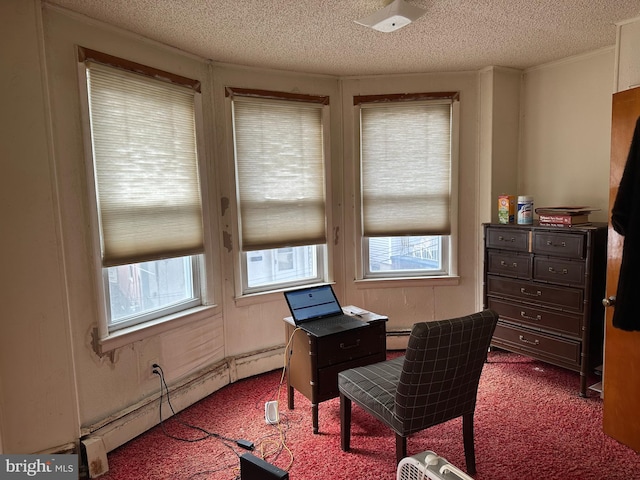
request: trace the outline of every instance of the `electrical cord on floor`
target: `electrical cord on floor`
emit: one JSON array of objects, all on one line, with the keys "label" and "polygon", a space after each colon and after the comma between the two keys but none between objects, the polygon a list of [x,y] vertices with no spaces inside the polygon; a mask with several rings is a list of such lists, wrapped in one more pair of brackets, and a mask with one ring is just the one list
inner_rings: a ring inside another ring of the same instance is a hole
[{"label": "electrical cord on floor", "polygon": [[[267,423],[276,429],[274,433],[266,435],[256,440],[256,451],[255,455],[259,456],[262,460],[268,461],[273,464],[279,458],[282,453],[286,451],[290,458],[288,465],[285,470],[289,470],[293,462],[293,454],[286,443],[286,433],[290,426],[290,419],[288,414],[277,413],[277,417],[271,418],[265,408],[265,419]],[[290,359],[293,352],[290,348],[291,344],[296,333],[300,328],[296,327],[291,334],[285,347],[284,352],[284,363],[280,379],[272,394],[267,394],[262,396],[262,400],[256,400],[256,410],[264,408],[265,404],[275,400],[279,406],[280,394],[284,381],[286,372],[290,364]]]},{"label": "electrical cord on floor", "polygon": [[[171,403],[169,392],[169,388],[165,379],[163,369],[157,364],[153,364],[153,373],[158,375],[160,379],[160,398],[159,409],[160,423],[163,433],[170,438],[180,441],[192,443],[202,441],[209,438],[216,438],[223,444],[233,451],[236,456],[240,456],[227,441],[248,450],[253,450],[253,443],[242,439],[234,439],[209,431],[204,428],[181,421],[177,416],[176,412]],[[186,438],[171,434],[166,430],[162,413],[162,409],[163,397],[166,390],[166,399],[175,420],[177,422],[187,428],[200,432],[202,436],[195,438]]]},{"label": "electrical cord on floor", "polygon": [[[272,440],[260,442],[260,455],[262,459],[273,456],[277,459],[284,449],[289,454],[290,460],[287,466],[284,470],[288,471],[294,463],[294,457],[293,453],[287,445],[285,431],[283,428],[280,416],[278,414],[278,420],[267,422],[278,430],[279,441]],[[291,334],[285,347],[284,354],[284,363],[281,376],[276,390],[275,397],[276,405],[280,405],[280,394],[284,381],[287,370],[290,366],[290,362],[293,351],[290,346],[297,331],[302,329],[296,327]],[[265,447],[272,443],[274,448],[265,451]]]},{"label": "electrical cord on floor", "polygon": [[188,480],[195,479],[202,476],[206,476],[208,479],[210,475],[215,473],[224,471],[232,469],[234,474],[234,480],[240,480],[240,468],[234,465],[229,465],[227,466],[221,467],[217,469],[211,470],[204,470],[193,474],[188,477],[187,476]]},{"label": "electrical cord on floor", "polygon": [[[161,366],[153,363],[153,373],[158,375],[160,379],[160,402],[159,407],[160,423],[163,433],[168,437],[180,441],[192,443],[202,441],[212,437],[217,439],[231,450],[239,458],[240,456],[229,443],[233,443],[247,450],[254,450],[253,443],[240,439],[232,439],[208,430],[204,428],[184,422],[177,418],[177,414],[171,403],[168,386]],[[294,458],[293,453],[286,444],[286,435],[282,425],[282,417],[276,421],[268,423],[277,429],[279,441],[271,440],[267,441],[263,438],[259,443],[260,457],[264,460],[275,455],[276,460],[284,449],[288,452],[290,460],[285,470],[289,470],[293,464]],[[162,413],[162,403],[165,390],[167,402],[175,420],[180,424],[186,427],[200,432],[202,436],[193,439],[181,437],[170,433],[166,430]],[[280,393],[293,352],[290,348],[295,334],[300,328],[296,327],[292,333],[285,348],[284,357],[284,363],[280,380],[275,393],[275,400],[279,406]],[[198,472],[189,477],[190,479],[224,470],[229,467],[223,467],[219,469]],[[270,450],[265,450],[265,446],[272,443],[276,446]],[[237,467],[234,471],[236,475],[235,480],[241,478]]]}]

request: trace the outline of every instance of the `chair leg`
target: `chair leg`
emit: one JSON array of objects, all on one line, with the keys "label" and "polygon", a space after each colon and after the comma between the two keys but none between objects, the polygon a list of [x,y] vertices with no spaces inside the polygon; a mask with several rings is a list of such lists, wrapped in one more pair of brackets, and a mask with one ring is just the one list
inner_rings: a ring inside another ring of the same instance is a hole
[{"label": "chair leg", "polygon": [[401,435],[396,432],[396,459],[397,463],[407,456],[407,437]]},{"label": "chair leg", "polygon": [[474,439],[474,412],[463,415],[463,439],[466,465],[468,474],[472,476],[476,474],[475,450]]},{"label": "chair leg", "polygon": [[349,451],[350,447],[350,440],[351,418],[351,399],[348,398],[341,393],[340,396],[340,411],[341,449],[344,451]]}]

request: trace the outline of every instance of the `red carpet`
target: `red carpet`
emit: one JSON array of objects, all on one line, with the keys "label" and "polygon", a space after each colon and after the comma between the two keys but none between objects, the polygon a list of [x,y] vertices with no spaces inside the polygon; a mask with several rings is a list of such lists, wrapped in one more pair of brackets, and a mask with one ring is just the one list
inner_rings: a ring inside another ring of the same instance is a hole
[{"label": "red carpet", "polygon": [[[475,418],[475,436],[477,467],[476,480],[550,479],[613,480],[640,479],[640,455],[602,433],[602,400],[592,391],[587,399],[578,396],[579,374],[510,353],[491,351],[481,379]],[[345,453],[340,450],[339,399],[320,404],[320,435],[312,434],[310,402],[297,392],[295,410],[289,411],[286,406],[286,383],[280,390],[281,430],[264,422],[264,403],[276,398],[281,372],[276,371],[241,381],[226,387],[164,422],[164,430],[169,434],[194,440],[204,436],[203,432],[182,426],[177,420],[230,439],[247,439],[256,445],[253,454],[289,471],[290,480],[346,479],[353,480],[396,479],[395,442],[392,432],[354,406],[352,424],[351,452]],[[239,455],[247,452],[232,441],[211,437],[198,441],[188,442],[172,439],[158,426],[108,455],[110,472],[100,478],[107,480],[175,479],[230,480],[239,478]],[[409,456],[430,449],[465,471],[460,418],[409,437]],[[165,401],[162,410],[165,417],[170,410]]]}]

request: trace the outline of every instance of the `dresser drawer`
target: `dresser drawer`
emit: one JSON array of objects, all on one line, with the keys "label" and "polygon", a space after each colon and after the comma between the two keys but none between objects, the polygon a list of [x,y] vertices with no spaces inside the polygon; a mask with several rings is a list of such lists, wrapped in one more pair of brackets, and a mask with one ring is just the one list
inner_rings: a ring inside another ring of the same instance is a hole
[{"label": "dresser drawer", "polygon": [[529,230],[521,230],[510,228],[494,228],[490,227],[486,229],[486,246],[489,248],[494,248],[527,252],[529,251]]},{"label": "dresser drawer", "polygon": [[579,369],[581,364],[581,343],[578,341],[550,335],[503,322],[499,322],[495,330],[492,345],[500,347],[503,346],[509,350],[538,358],[554,364],[573,369]]},{"label": "dresser drawer", "polygon": [[582,315],[574,314],[567,314],[521,303],[513,303],[489,297],[487,306],[498,313],[501,319],[539,330],[544,330],[555,333],[581,338]]},{"label": "dresser drawer", "polygon": [[533,231],[532,247],[533,253],[539,254],[560,256],[570,258],[585,258],[585,250],[586,246],[585,235],[582,233],[574,233],[576,234],[558,232],[544,231]]},{"label": "dresser drawer", "polygon": [[533,278],[537,280],[545,281],[554,283],[578,286],[583,286],[585,283],[586,266],[584,261],[575,261],[565,260],[549,257],[534,257]]},{"label": "dresser drawer", "polygon": [[582,289],[550,285],[521,280],[512,279],[488,275],[487,278],[487,295],[514,299],[525,302],[533,303],[540,306],[544,306],[581,313],[584,307],[584,293]]},{"label": "dresser drawer", "polygon": [[512,253],[501,251],[489,251],[487,256],[488,260],[487,271],[490,273],[509,276],[526,279],[531,279],[532,271],[532,266],[531,255],[525,254]]},{"label": "dresser drawer", "polygon": [[321,368],[342,363],[370,355],[381,351],[385,351],[385,327],[384,322],[371,323],[368,327],[354,329],[350,331],[342,332],[338,334],[315,338],[316,342],[316,346],[311,353],[317,355],[317,367]]}]

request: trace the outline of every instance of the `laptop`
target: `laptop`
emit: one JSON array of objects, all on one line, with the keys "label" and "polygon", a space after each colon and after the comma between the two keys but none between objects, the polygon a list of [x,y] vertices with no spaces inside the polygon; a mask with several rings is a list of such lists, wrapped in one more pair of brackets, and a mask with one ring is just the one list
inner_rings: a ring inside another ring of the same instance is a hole
[{"label": "laptop", "polygon": [[319,337],[362,327],[367,326],[366,322],[348,315],[344,314],[331,285],[322,285],[284,292],[295,325],[312,334]]}]

